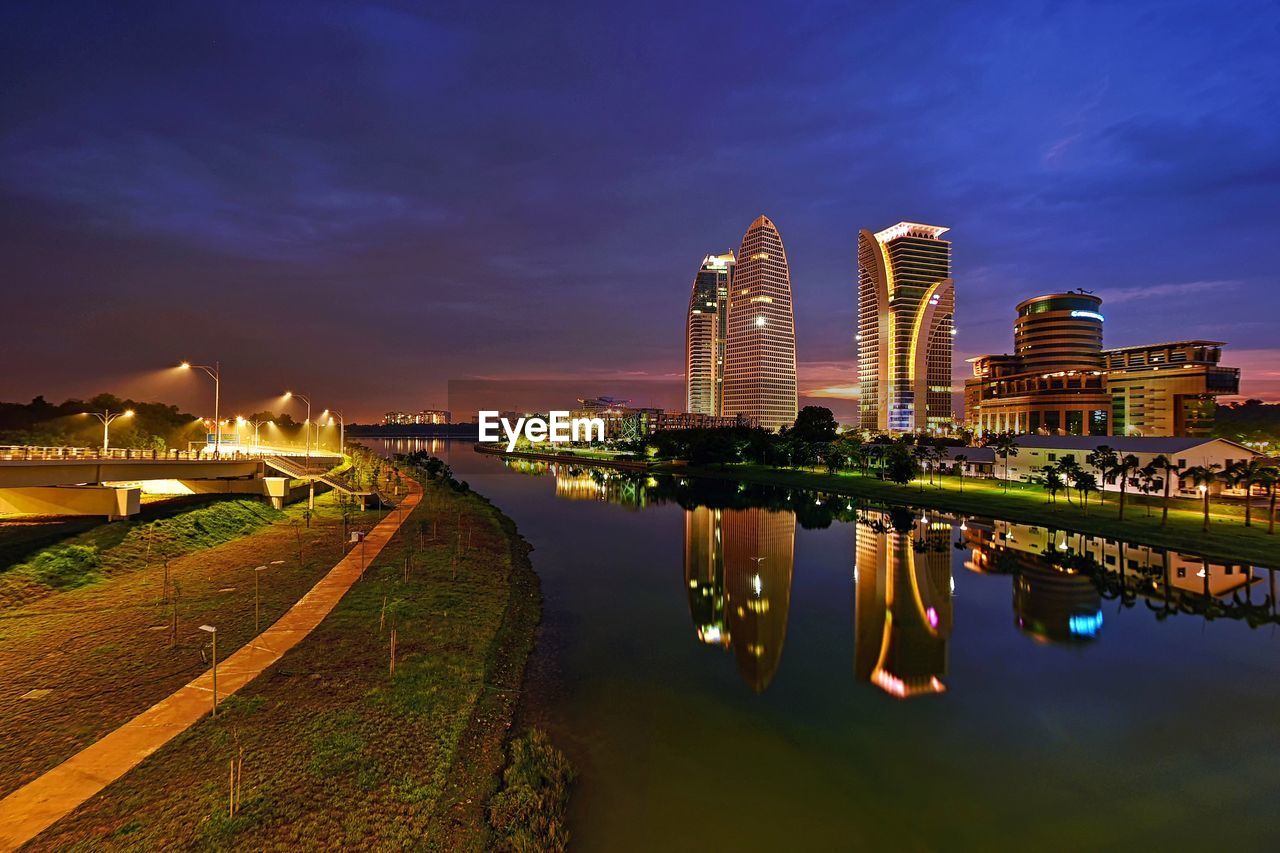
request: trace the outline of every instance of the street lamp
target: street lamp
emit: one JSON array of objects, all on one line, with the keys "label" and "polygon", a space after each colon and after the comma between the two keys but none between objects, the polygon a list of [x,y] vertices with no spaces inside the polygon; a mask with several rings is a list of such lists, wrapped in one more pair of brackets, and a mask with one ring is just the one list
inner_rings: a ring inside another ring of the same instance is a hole
[{"label": "street lamp", "polygon": [[135,414],[131,409],[116,413],[111,412],[108,408],[101,412],[86,412],[81,414],[91,415],[98,419],[103,425],[103,439],[102,450],[105,454],[109,449],[109,427],[112,422],[120,417],[131,417]]},{"label": "street lamp", "polygon": [[305,403],[307,410],[307,417],[304,423],[304,432],[306,444],[306,456],[308,460],[307,464],[309,473],[311,450],[311,401],[308,396],[301,394],[297,394],[287,390],[284,394],[284,399],[287,400],[295,398]]},{"label": "street lamp", "polygon": [[337,420],[340,430],[339,451],[340,455],[345,454],[345,421],[342,413],[335,410],[326,410],[330,416],[330,420],[329,425],[332,426],[335,418]]},{"label": "street lamp", "polygon": [[260,447],[260,437],[259,432],[261,427],[265,425],[273,425],[273,420],[259,421],[246,419],[237,415],[237,422],[240,423],[250,425],[254,428],[253,439],[255,449]]},{"label": "street lamp", "polygon": [[216,361],[213,366],[201,365],[194,365],[184,360],[180,365],[180,369],[189,370],[201,370],[213,379],[215,387],[215,396],[214,419],[216,432],[215,439],[215,457],[220,457],[221,432],[219,408],[220,404],[220,362]]},{"label": "street lamp", "polygon": [[218,700],[217,697],[217,667],[216,644],[216,635],[217,631],[216,627],[208,625],[200,625],[199,630],[209,633],[212,637],[212,669],[213,675],[212,698],[212,716],[216,717]]}]

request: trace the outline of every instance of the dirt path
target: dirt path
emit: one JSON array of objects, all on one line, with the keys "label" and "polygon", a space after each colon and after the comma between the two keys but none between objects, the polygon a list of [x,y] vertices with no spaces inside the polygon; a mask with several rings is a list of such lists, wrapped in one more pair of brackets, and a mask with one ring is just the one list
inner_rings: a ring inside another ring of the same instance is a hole
[{"label": "dirt path", "polygon": [[[0,801],[0,851],[16,849],[115,781],[160,747],[204,717],[212,708],[213,673],[211,669],[109,734]],[[375,558],[422,497],[421,487],[410,481],[410,490],[402,504],[402,511],[390,513],[370,531],[363,546],[355,548],[335,566],[277,622],[217,665],[218,699],[222,699],[249,683],[315,629],[360,577],[366,565]]]}]

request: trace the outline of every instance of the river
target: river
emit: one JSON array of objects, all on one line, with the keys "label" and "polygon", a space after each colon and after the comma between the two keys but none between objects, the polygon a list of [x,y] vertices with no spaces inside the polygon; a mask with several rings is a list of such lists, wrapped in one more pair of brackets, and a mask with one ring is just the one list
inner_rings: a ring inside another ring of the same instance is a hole
[{"label": "river", "polygon": [[1276,716],[1280,673],[1271,572],[1181,554],[999,521],[849,504],[846,498],[785,490],[652,480],[481,456],[462,443],[388,440],[385,452],[429,449],[512,518],[529,541],[544,593],[544,622],[530,668],[523,715],[550,733],[580,771],[569,815],[575,848],[584,850],[1080,848],[1153,845],[1263,847],[1273,838],[1273,791],[1280,745]]}]

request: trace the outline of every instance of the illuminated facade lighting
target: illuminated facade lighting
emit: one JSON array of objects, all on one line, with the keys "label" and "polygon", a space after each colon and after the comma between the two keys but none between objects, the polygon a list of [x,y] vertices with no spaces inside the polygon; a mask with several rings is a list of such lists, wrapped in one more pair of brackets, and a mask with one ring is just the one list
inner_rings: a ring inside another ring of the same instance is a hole
[{"label": "illuminated facade lighting", "polygon": [[941,238],[948,228],[904,222],[878,232],[860,231],[858,246],[858,324],[859,422],[862,429],[881,431],[906,431],[944,428],[952,419],[951,383],[954,307],[954,292],[950,268],[950,242]]},{"label": "illuminated facade lighting", "polygon": [[721,255],[706,255],[693,282],[686,324],[686,411],[696,414],[718,416],[723,414],[722,407],[728,296],[736,259],[731,251]]},{"label": "illuminated facade lighting", "polygon": [[727,307],[722,414],[729,416],[742,414],[770,430],[792,425],[797,413],[797,395],[794,320],[788,262],[781,238],[774,222],[761,215],[747,229],[737,256],[739,260],[733,272],[733,285]]}]

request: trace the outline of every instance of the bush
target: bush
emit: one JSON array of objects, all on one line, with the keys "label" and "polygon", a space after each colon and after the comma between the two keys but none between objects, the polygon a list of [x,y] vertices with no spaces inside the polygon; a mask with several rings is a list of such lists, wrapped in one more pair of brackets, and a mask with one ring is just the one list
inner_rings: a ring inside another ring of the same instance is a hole
[{"label": "bush", "polygon": [[570,837],[565,822],[565,813],[573,772],[566,757],[552,745],[544,732],[534,729],[510,744],[509,763],[503,775],[503,788],[491,800],[489,812],[490,823],[496,835],[498,849],[517,851],[565,851]]},{"label": "bush", "polygon": [[44,550],[27,564],[32,577],[38,582],[47,586],[60,589],[67,589],[81,586],[97,578],[101,564],[101,557],[96,546],[71,544],[58,546]]}]

